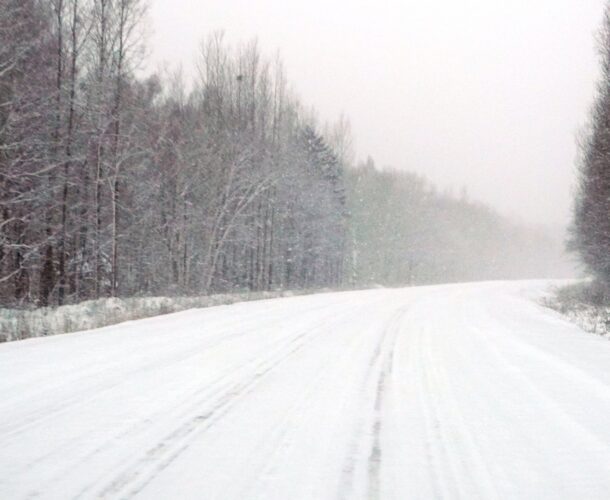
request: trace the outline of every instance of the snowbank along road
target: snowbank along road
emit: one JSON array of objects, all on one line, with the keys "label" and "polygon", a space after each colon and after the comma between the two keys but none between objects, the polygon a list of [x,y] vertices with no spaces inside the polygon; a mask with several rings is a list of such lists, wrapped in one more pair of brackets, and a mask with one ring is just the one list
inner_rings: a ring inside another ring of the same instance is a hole
[{"label": "snowbank along road", "polygon": [[195,310],[82,333],[0,345],[0,499],[69,499],[73,498],[266,500],[381,499],[609,499],[610,493],[610,342],[585,333],[535,302],[551,284],[539,282],[487,283],[315,295]]}]

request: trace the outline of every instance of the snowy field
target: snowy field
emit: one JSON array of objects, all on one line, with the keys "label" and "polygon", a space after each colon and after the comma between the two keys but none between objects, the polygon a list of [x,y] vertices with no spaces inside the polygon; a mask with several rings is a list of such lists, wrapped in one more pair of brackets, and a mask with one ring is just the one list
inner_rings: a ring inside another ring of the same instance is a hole
[{"label": "snowy field", "polygon": [[0,345],[0,499],[53,499],[92,498],[260,500],[387,499],[554,499],[609,499],[610,491],[610,341],[586,333],[535,302],[550,285],[542,282],[498,282],[404,289],[324,294],[214,307],[128,323],[88,332]]}]

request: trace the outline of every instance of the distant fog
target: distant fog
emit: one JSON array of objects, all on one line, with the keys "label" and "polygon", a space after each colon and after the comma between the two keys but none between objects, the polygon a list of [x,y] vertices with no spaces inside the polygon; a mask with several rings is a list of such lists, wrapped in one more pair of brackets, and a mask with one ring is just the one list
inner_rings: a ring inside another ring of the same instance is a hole
[{"label": "distant fog", "polygon": [[375,157],[377,164],[422,173],[441,188],[459,190],[465,185],[473,198],[490,203],[501,212],[530,222],[563,227],[570,213],[577,131],[585,124],[598,72],[594,38],[602,19],[604,0],[474,0],[425,2],[420,0],[390,0],[379,3],[341,0],[337,1],[226,0],[219,2],[200,0],[151,0],[151,51],[153,63],[181,63],[189,74],[201,37],[221,28],[232,42],[257,37],[266,51],[280,50],[291,82],[306,103],[316,106],[321,121],[334,120],[343,112],[351,118],[358,158]]}]

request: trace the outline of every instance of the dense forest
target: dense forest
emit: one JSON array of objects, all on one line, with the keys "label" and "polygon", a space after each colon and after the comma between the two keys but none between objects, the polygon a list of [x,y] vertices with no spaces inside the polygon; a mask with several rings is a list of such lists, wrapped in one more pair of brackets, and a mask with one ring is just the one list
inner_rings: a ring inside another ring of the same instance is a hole
[{"label": "dense forest", "polygon": [[392,285],[440,283],[494,279],[515,279],[570,276],[572,270],[562,251],[564,243],[562,233],[546,227],[531,227],[514,223],[485,205],[470,200],[464,191],[458,196],[439,191],[422,177],[408,172],[376,169],[372,159],[346,171],[349,200],[352,259],[350,265],[354,283]]},{"label": "dense forest", "polygon": [[302,104],[290,87],[281,60],[265,58],[255,41],[234,48],[216,33],[202,42],[195,79],[184,79],[179,71],[144,76],[141,67],[146,50],[141,28],[146,10],[144,0],[0,0],[0,306],[55,305],[108,296],[187,295],[234,291],[407,284],[549,275],[557,271],[560,244],[542,231],[516,225],[482,204],[441,192],[417,175],[375,167],[373,160],[354,164],[347,120],[320,126],[314,111]]},{"label": "dense forest", "polygon": [[606,9],[603,27],[598,38],[600,54],[602,61],[601,78],[597,88],[597,97],[592,110],[590,123],[581,143],[581,159],[579,167],[579,181],[574,208],[574,217],[571,232],[570,248],[579,254],[589,273],[601,287],[607,303],[610,299],[610,151],[608,147],[610,143],[610,4]]}]

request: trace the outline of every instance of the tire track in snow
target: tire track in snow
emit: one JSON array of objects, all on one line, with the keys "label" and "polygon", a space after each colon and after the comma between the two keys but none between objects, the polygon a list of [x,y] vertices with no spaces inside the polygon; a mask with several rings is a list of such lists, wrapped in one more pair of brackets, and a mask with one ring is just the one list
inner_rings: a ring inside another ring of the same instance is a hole
[{"label": "tire track in snow", "polygon": [[[367,483],[366,488],[366,498],[372,500],[378,499],[380,492],[380,479],[382,455],[382,447],[381,443],[383,403],[388,376],[392,373],[394,349],[402,319],[409,307],[403,307],[394,312],[379,335],[379,340],[369,361],[361,395],[363,399],[360,411],[364,418],[356,427],[356,433],[349,447],[340,483],[338,498],[343,499],[351,498],[354,491],[354,477],[360,465],[359,461],[362,454],[364,454],[365,463],[361,465],[366,468]],[[368,450],[360,451],[367,441],[371,441],[368,445]]]},{"label": "tire track in snow", "polygon": [[[79,464],[93,459],[98,455],[102,455],[120,445],[123,440],[133,440],[134,435],[154,432],[154,428],[149,429],[153,424],[156,417],[165,421],[175,419],[179,421],[191,419],[195,413],[199,415],[198,408],[215,400],[222,396],[226,391],[230,392],[235,382],[235,373],[248,377],[256,371],[261,362],[260,357],[255,357],[244,367],[235,365],[228,370],[224,371],[209,384],[190,394],[185,403],[173,408],[160,410],[156,414],[148,414],[145,420],[138,420],[118,434],[114,434],[100,443],[89,453],[79,458]],[[177,365],[199,355],[210,348],[219,346],[226,342],[221,337],[229,337],[233,340],[250,335],[260,329],[249,326],[268,315],[262,312],[247,318],[245,322],[248,328],[234,334],[229,334],[230,329],[244,323],[243,319],[220,325],[221,333],[214,335],[213,339],[219,340],[211,345],[208,341],[202,351],[199,345],[192,346],[187,357],[163,356],[161,367]],[[304,313],[309,319],[315,325],[325,318],[334,318],[337,313],[337,307],[344,307],[344,300],[310,307],[304,309]],[[70,447],[74,443],[70,440],[65,442],[63,446],[66,450],[56,449],[30,463],[26,468],[35,467],[36,463],[51,460],[60,453],[70,454]],[[301,336],[301,332],[292,332],[287,336],[283,337],[273,345],[277,347],[273,352],[278,352]],[[51,484],[59,481],[72,471],[73,464],[60,471],[46,481]],[[135,447],[136,452],[131,451],[122,461],[125,468],[139,454]],[[280,311],[280,315],[272,320],[272,326],[275,322],[278,326],[287,322],[286,314]],[[97,480],[81,490],[77,497],[96,487]],[[320,313],[328,311],[327,316],[320,316]],[[37,495],[37,491],[32,491],[31,495]],[[264,326],[268,327],[270,323],[266,322]],[[175,412],[179,408],[180,413]]]},{"label": "tire track in snow", "polygon": [[[2,369],[9,411],[2,421],[23,423],[38,408],[61,405],[61,399],[95,385],[90,382],[54,393],[61,382],[69,388],[78,378],[51,362],[36,373],[37,364],[54,355],[85,356],[92,345],[131,368],[156,356],[159,367],[84,404],[26,429],[1,452],[0,498],[74,498],[75,493],[86,499],[102,495],[114,498],[173,498],[215,498],[223,500],[290,500],[299,498],[364,500],[530,498],[545,500],[564,498],[607,499],[609,490],[610,436],[604,418],[610,407],[609,344],[593,339],[511,295],[514,284],[489,285],[472,284],[392,292],[387,291],[353,295],[354,300],[334,300],[330,309],[303,315],[298,303],[288,304],[281,324],[260,314],[261,334],[230,343],[190,361],[170,360],[173,351],[200,347],[200,327],[193,322],[175,350],[147,334],[147,324],[120,354],[116,348],[117,334],[105,342],[68,342],[65,349],[56,349],[53,342],[41,342],[32,349],[11,353],[12,367]],[[214,316],[211,333],[233,334],[224,327],[233,309]],[[32,388],[18,382],[17,363],[29,369]],[[117,375],[109,361],[100,377],[108,382]],[[161,334],[171,339],[172,329],[184,325],[164,325]],[[128,351],[141,345],[146,353],[134,359]],[[395,318],[398,306],[411,304],[403,318]],[[48,389],[50,405],[36,399]],[[81,363],[78,374],[88,375],[86,363]],[[237,310],[247,322],[251,310]],[[198,373],[199,361],[212,361]],[[492,315],[476,309],[481,303]],[[151,393],[139,398],[142,387]]]},{"label": "tire track in snow", "polygon": [[[139,460],[134,463],[113,479],[96,495],[100,498],[131,498],[143,490],[157,475],[174,461],[190,446],[193,437],[212,429],[216,422],[230,411],[232,407],[254,390],[263,379],[320,335],[327,333],[325,329],[329,324],[343,321],[343,316],[335,311],[303,332],[293,337],[286,348],[280,349],[278,354],[257,364],[247,380],[234,383],[229,382],[228,387],[216,390],[219,396],[210,409],[189,419],[144,453]],[[88,488],[75,497],[82,498],[91,488]],[[205,400],[196,403],[193,407],[199,407],[209,401]],[[348,314],[353,310],[349,308],[343,314]]]},{"label": "tire track in snow", "polygon": [[443,471],[444,465],[441,455],[434,442],[440,442],[444,439],[440,431],[440,421],[437,413],[430,403],[430,390],[429,383],[425,374],[425,363],[423,363],[422,342],[423,332],[420,328],[416,333],[412,335],[413,341],[411,346],[412,355],[413,373],[418,375],[418,379],[416,380],[418,397],[417,403],[422,412],[425,437],[426,460],[428,465],[426,469],[428,473],[430,485],[436,500],[442,500],[447,498],[447,491],[445,491],[441,480],[441,476],[446,476],[446,472]]},{"label": "tire track in snow", "polygon": [[[465,423],[463,415],[455,398],[453,389],[444,369],[443,357],[435,346],[433,337],[429,335],[426,340],[427,364],[429,379],[435,387],[442,388],[443,398],[436,401],[437,421],[444,430],[443,450],[445,459],[449,461],[451,469],[454,473],[453,480],[457,494],[456,498],[471,500],[478,497],[483,500],[497,500],[500,496],[495,488],[493,479],[482,455],[471,433]],[[450,443],[459,449],[458,453],[447,448],[446,443]]]},{"label": "tire track in snow", "polygon": [[[0,426],[0,446],[6,445],[11,439],[17,439],[19,435],[37,425],[70,412],[75,407],[81,406],[97,398],[101,395],[112,391],[135,375],[140,375],[144,372],[159,370],[159,366],[176,364],[200,356],[203,350],[215,348],[225,343],[238,339],[255,332],[260,328],[253,326],[232,334],[226,334],[230,330],[243,324],[243,320],[235,320],[223,326],[223,331],[217,334],[201,343],[176,352],[172,352],[170,356],[166,356],[162,359],[155,359],[129,370],[117,374],[110,379],[89,386],[84,390],[65,399],[54,405],[40,409],[30,415],[26,416],[16,423],[11,422],[7,425]],[[89,378],[94,379],[99,375],[100,371],[106,371],[106,365],[92,370],[88,376],[79,377],[79,381]],[[268,318],[269,314],[260,313],[249,317],[248,322],[255,323],[264,317]],[[336,304],[330,304],[322,307],[318,306],[305,310],[304,313],[333,308]],[[286,318],[282,316],[276,320],[277,324],[285,323]]]}]

